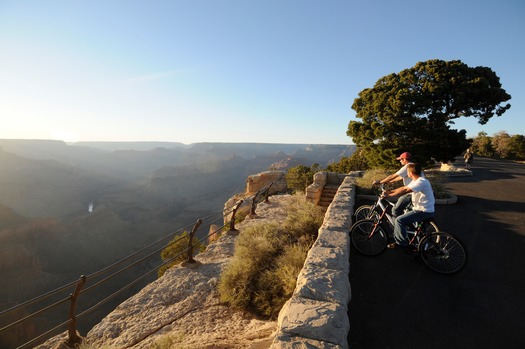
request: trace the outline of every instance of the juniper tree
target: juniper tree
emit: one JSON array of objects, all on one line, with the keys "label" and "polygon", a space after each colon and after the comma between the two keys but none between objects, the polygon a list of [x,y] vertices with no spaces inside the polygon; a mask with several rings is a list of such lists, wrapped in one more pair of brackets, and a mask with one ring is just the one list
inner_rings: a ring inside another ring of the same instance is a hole
[{"label": "juniper tree", "polygon": [[375,84],[373,88],[367,88],[361,91],[352,106],[359,121],[350,121],[347,132],[357,146],[364,151],[371,166],[396,166],[395,158],[403,151],[408,151],[415,155],[415,161],[426,162],[433,158],[439,161],[451,161],[469,146],[465,130],[456,130],[452,128],[455,119],[462,117],[477,117],[479,124],[486,124],[493,115],[500,116],[511,107],[507,102],[511,97],[501,86],[499,78],[489,67],[469,67],[461,61],[430,60],[417,63],[414,67],[382,77]]}]

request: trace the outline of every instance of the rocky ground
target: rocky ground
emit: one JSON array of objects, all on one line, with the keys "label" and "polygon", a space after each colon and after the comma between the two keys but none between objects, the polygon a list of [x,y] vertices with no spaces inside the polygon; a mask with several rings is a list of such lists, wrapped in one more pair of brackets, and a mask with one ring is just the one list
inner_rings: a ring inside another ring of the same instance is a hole
[{"label": "rocky ground", "polygon": [[[120,305],[89,332],[85,339],[88,348],[132,348],[136,349],[151,348],[165,349],[170,348],[196,348],[203,349],[247,348],[256,349],[269,348],[276,331],[276,321],[266,321],[255,318],[249,314],[235,310],[220,302],[217,289],[220,273],[233,256],[236,234],[225,234],[209,246],[205,251],[194,258],[198,263],[179,265],[168,270],[163,277],[147,286],[136,295]],[[291,195],[277,195],[270,197],[270,203],[260,203],[256,209],[257,217],[244,220],[235,227],[240,231],[250,225],[267,220],[283,220],[286,216],[285,208],[292,199]],[[56,348],[63,339],[56,338],[37,348],[41,349]]]}]

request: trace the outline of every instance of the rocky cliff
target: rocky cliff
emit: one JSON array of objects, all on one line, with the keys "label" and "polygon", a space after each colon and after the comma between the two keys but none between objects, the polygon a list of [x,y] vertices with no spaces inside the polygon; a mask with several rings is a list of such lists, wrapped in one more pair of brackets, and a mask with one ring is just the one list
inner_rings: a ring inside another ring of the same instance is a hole
[{"label": "rocky cliff", "polygon": [[[195,257],[196,263],[192,264],[184,263],[170,269],[159,279],[151,283],[134,296],[121,304],[90,331],[83,340],[94,348],[108,347],[113,348],[151,348],[162,343],[172,343],[173,347],[208,349],[231,348],[268,348],[273,340],[276,329],[276,321],[266,321],[258,319],[247,313],[233,309],[220,302],[216,287],[218,282],[220,273],[233,256],[237,232],[224,233],[216,242],[209,245],[205,251]],[[272,196],[269,203],[260,203],[257,208],[257,218],[245,220],[235,227],[241,232],[249,225],[271,220],[282,221],[287,217],[285,207],[292,198],[290,194]],[[65,341],[65,337],[56,337],[37,348],[42,349],[57,348]]]}]

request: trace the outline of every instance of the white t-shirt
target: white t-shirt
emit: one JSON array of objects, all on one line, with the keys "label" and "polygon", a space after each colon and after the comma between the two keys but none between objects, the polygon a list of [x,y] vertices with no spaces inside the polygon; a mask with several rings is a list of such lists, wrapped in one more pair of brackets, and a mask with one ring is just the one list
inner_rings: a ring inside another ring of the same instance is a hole
[{"label": "white t-shirt", "polygon": [[[408,186],[408,185],[412,180],[408,175],[408,166],[410,163],[405,164],[400,170],[398,170],[395,174],[399,175],[403,180],[403,184],[404,186]],[[421,177],[425,178],[423,171],[421,174]]]},{"label": "white t-shirt", "polygon": [[435,206],[435,200],[432,187],[429,181],[426,178],[420,177],[407,185],[412,191],[412,202],[414,210],[419,211],[427,212],[431,213],[435,211],[434,204]]}]

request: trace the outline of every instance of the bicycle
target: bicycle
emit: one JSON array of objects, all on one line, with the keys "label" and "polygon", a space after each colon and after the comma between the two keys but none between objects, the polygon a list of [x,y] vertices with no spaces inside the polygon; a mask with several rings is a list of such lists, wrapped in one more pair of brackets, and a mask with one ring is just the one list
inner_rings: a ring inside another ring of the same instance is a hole
[{"label": "bicycle", "polygon": [[[463,269],[467,263],[468,255],[466,248],[462,242],[451,234],[441,231],[431,218],[413,224],[413,229],[407,229],[408,245],[405,250],[409,253],[417,253],[428,267],[437,273],[450,274],[456,273]],[[352,244],[360,253],[370,256],[378,255],[385,250],[391,237],[382,225],[386,217],[392,232],[395,219],[386,211],[394,205],[383,197],[384,187],[381,185],[381,191],[376,202],[372,205],[364,205],[356,210],[356,217],[366,217],[356,221],[352,226],[350,232]]]},{"label": "bicycle", "polygon": [[[357,222],[364,219],[381,219],[380,216],[384,211],[384,217],[389,224],[392,230],[394,226],[394,218],[388,211],[394,207],[394,204],[383,197],[382,195],[385,190],[384,184],[381,184],[379,188],[380,188],[380,193],[375,203],[371,205],[362,205],[356,210],[354,214],[356,223]],[[438,226],[432,218],[424,222],[424,228],[428,233],[440,231],[439,230]],[[406,212],[412,209],[411,203],[408,208],[405,209],[405,213]],[[417,228],[417,223],[415,223],[413,228]]]}]

